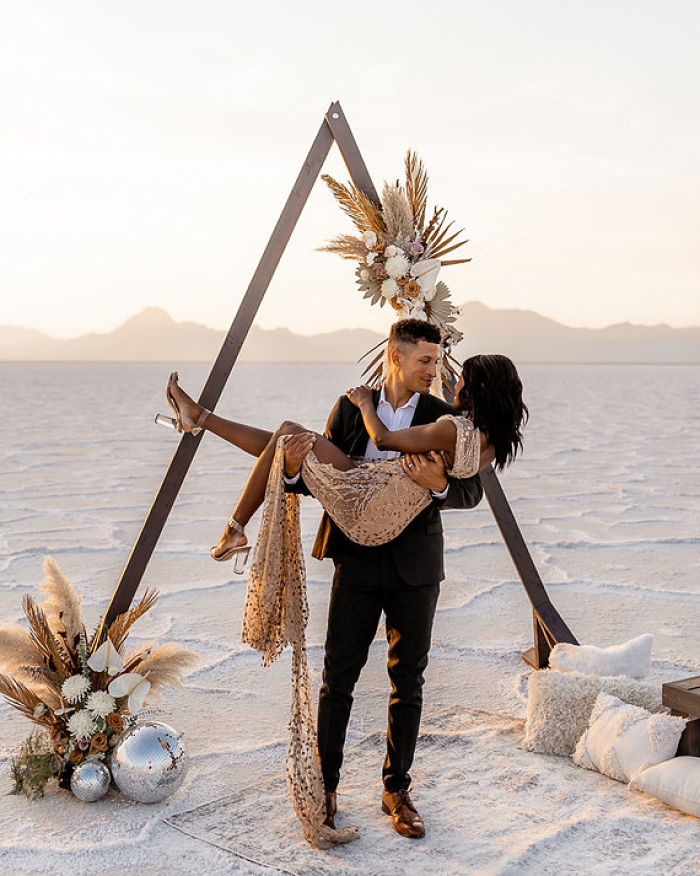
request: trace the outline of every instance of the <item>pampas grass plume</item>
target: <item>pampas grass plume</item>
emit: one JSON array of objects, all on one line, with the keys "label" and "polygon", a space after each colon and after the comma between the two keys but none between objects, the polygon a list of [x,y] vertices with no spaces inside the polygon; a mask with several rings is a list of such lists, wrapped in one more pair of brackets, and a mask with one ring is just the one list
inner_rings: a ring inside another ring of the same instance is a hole
[{"label": "pampas grass plume", "polygon": [[17,675],[21,666],[41,664],[42,659],[28,630],[15,623],[1,622],[0,627],[0,671],[9,675]]},{"label": "pampas grass plume", "polygon": [[174,642],[170,642],[150,648],[150,653],[132,670],[147,677],[151,684],[153,689],[157,691],[167,686],[181,686],[180,680],[183,674],[199,660],[199,656],[194,652],[181,646]]},{"label": "pampas grass plume", "polygon": [[82,633],[83,625],[81,606],[82,594],[78,594],[62,573],[54,559],[50,556],[45,556],[43,567],[46,577],[40,586],[47,598],[40,606],[45,614],[51,630],[55,634],[64,628],[71,643]]}]

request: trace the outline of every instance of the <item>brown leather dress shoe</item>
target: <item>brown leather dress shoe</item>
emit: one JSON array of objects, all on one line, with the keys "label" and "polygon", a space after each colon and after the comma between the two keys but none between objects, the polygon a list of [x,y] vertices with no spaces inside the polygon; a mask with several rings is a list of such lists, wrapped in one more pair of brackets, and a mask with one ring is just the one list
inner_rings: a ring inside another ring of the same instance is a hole
[{"label": "brown leather dress shoe", "polygon": [[400,790],[396,792],[391,792],[384,789],[382,793],[382,801],[381,808],[384,813],[391,815],[394,830],[404,837],[411,838],[419,838],[425,836],[425,828],[424,823],[412,802],[407,790]]},{"label": "brown leather dress shoe", "polygon": [[325,798],[326,816],[323,823],[333,829],[335,829],[334,816],[337,811],[337,797],[335,792],[325,792]]}]

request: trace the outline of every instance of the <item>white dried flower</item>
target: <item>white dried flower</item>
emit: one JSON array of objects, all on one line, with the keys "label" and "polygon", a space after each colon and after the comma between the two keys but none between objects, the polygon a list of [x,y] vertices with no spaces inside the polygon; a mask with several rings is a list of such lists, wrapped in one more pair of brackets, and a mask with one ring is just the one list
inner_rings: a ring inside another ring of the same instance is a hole
[{"label": "white dried flower", "polygon": [[386,299],[390,299],[395,297],[400,293],[400,288],[394,279],[388,278],[381,283],[381,294]]},{"label": "white dried flower", "polygon": [[421,304],[413,304],[410,309],[408,313],[408,318],[418,319],[425,321],[427,320],[427,315]]},{"label": "white dried flower", "polygon": [[[424,259],[417,262],[412,266],[410,271],[411,277],[415,278],[421,287],[423,294],[424,300],[428,301],[432,299],[441,265],[440,259]],[[432,293],[431,298],[426,297],[426,293]]]},{"label": "white dried flower", "polygon": [[44,713],[48,711],[48,708],[45,703],[40,702],[34,707],[33,714],[34,719],[40,718]]},{"label": "white dried flower", "polygon": [[389,278],[398,279],[404,276],[410,270],[410,261],[402,254],[400,254],[388,259],[385,265]]},{"label": "white dried flower", "polygon": [[369,271],[366,269],[362,269],[360,272],[360,277],[363,281],[367,281],[369,279],[370,275]]},{"label": "white dried flower", "polygon": [[387,258],[391,258],[399,254],[403,254],[401,250],[395,245],[391,244],[386,247],[384,251],[384,256]]},{"label": "white dried flower", "polygon": [[86,708],[90,710],[94,716],[105,717],[116,709],[116,702],[114,697],[106,691],[99,690],[90,694],[86,702]]},{"label": "white dried flower", "polygon": [[95,723],[92,715],[87,709],[81,709],[69,717],[68,722],[68,730],[71,735],[78,740],[88,738],[91,736],[95,729]]},{"label": "white dried flower", "polygon": [[366,264],[371,266],[374,262],[377,254],[373,252],[369,252],[366,257]]},{"label": "white dried flower", "polygon": [[372,249],[377,243],[377,236],[375,232],[371,231],[365,231],[362,236],[363,241],[368,249]]},{"label": "white dried flower", "polygon": [[81,701],[84,696],[90,689],[90,682],[82,675],[73,675],[66,679],[63,683],[61,688],[61,692],[64,698],[70,703],[77,703]]}]

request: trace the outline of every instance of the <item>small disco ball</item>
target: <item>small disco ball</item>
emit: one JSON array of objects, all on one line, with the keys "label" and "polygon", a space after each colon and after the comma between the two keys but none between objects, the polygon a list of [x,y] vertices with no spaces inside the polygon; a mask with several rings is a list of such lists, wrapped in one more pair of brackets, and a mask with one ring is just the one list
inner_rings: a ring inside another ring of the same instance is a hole
[{"label": "small disco ball", "polygon": [[106,765],[100,761],[88,760],[79,764],[73,768],[70,783],[71,790],[76,797],[85,802],[93,802],[104,796],[110,787],[110,774]]},{"label": "small disco ball", "polygon": [[112,775],[117,786],[124,795],[137,802],[148,803],[158,802],[176,791],[185,779],[187,773],[189,758],[182,734],[165,724],[157,721],[145,721],[136,724],[124,733],[112,751],[111,762]]}]

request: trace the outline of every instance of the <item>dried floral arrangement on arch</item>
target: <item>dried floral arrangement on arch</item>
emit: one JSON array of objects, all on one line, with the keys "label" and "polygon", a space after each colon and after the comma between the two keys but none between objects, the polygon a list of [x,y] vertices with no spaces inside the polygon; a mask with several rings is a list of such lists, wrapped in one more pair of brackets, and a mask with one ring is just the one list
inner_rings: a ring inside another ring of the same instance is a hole
[{"label": "dried floral arrangement on arch", "polygon": [[[400,317],[422,318],[440,328],[443,336],[442,383],[448,386],[458,376],[459,365],[450,355],[451,347],[463,338],[455,326],[458,312],[451,299],[451,293],[445,282],[436,280],[441,267],[468,262],[469,258],[444,258],[469,241],[458,239],[464,229],[452,231],[453,221],[447,221],[447,210],[434,206],[432,216],[427,220],[427,198],[428,176],[421,160],[409,148],[405,157],[405,182],[384,183],[380,205],[375,204],[351,182],[345,186],[326,173],[321,176],[360,234],[339,234],[318,250],[337,254],[342,258],[357,262],[356,279],[364,298],[383,307],[388,302]],[[375,354],[365,371],[369,385],[376,386],[382,379],[385,340],[362,357]]]}]

